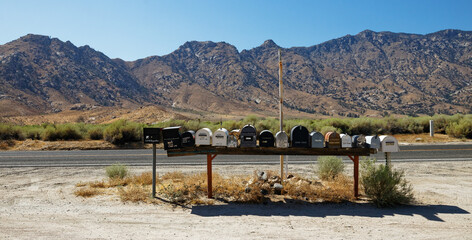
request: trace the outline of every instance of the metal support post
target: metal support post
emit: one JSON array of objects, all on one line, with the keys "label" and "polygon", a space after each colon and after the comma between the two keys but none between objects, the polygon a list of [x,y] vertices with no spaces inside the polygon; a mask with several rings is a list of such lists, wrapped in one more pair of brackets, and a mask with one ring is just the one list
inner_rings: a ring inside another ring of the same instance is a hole
[{"label": "metal support post", "polygon": [[155,198],[156,198],[156,145],[157,144],[153,143],[153,163],[152,178],[153,176],[152,183],[152,197]]}]

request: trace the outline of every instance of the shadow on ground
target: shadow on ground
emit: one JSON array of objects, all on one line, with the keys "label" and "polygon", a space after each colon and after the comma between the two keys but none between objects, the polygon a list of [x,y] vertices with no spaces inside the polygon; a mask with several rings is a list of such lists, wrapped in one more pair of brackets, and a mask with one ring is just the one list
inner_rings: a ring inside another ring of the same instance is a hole
[{"label": "shadow on ground", "polygon": [[246,215],[261,216],[305,216],[309,217],[346,216],[357,216],[381,218],[386,216],[403,215],[413,216],[414,215],[420,215],[431,221],[438,221],[443,222],[443,220],[436,215],[441,214],[470,214],[469,212],[456,206],[442,205],[401,206],[393,208],[379,208],[367,203],[341,203],[337,204],[333,203],[307,204],[278,203],[270,202],[266,204],[241,204],[231,203],[224,205],[211,205],[193,206],[191,212],[193,214],[204,217],[227,216],[242,216]]}]

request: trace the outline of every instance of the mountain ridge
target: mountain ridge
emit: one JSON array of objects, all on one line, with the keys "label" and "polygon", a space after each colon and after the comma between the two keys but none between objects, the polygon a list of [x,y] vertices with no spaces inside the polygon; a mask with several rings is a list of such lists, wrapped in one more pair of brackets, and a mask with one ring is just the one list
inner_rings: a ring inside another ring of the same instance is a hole
[{"label": "mountain ridge", "polygon": [[468,112],[472,112],[472,32],[448,29],[424,35],[405,33],[363,31],[355,35],[348,35],[308,47],[281,48],[272,40],[266,40],[260,46],[247,50],[238,51],[236,47],[226,42],[198,41],[188,41],[171,53],[161,56],[151,56],[133,61],[112,59],[88,46],[76,47],[69,41],[63,42],[56,38],[30,34],[0,46],[0,101],[10,104],[17,103],[23,108],[42,113],[66,110],[70,105],[81,103],[102,106],[136,106],[153,104],[173,109],[181,109],[198,112],[202,115],[209,113],[256,113],[270,115],[277,113],[278,81],[278,66],[277,49],[281,49],[284,69],[285,106],[292,114],[348,116],[363,115],[400,114],[404,115]]}]

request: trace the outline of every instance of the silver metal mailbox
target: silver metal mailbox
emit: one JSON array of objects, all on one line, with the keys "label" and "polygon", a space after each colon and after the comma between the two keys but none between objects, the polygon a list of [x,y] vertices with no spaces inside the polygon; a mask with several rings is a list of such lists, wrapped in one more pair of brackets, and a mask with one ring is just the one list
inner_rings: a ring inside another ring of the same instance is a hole
[{"label": "silver metal mailbox", "polygon": [[352,148],[352,140],[351,136],[350,136],[347,134],[340,134],[341,140],[341,147],[344,148]]},{"label": "silver metal mailbox", "polygon": [[378,136],[366,136],[366,143],[370,146],[368,147],[374,149],[378,149],[380,148],[380,144],[381,144],[380,140]]},{"label": "silver metal mailbox", "polygon": [[223,128],[218,128],[213,135],[212,147],[213,146],[222,146],[226,147],[228,145],[229,137],[229,133],[227,129]]},{"label": "silver metal mailbox", "polygon": [[275,143],[277,148],[288,148],[289,146],[288,136],[284,131],[280,131],[276,133],[275,138]]},{"label": "silver metal mailbox", "polygon": [[204,145],[211,145],[212,133],[212,131],[208,128],[202,128],[196,132],[196,136],[195,143],[197,145],[203,146]]},{"label": "silver metal mailbox", "polygon": [[322,133],[314,131],[310,133],[310,138],[311,148],[324,148],[324,135],[323,137]]},{"label": "silver metal mailbox", "polygon": [[397,139],[395,137],[387,135],[383,135],[379,137],[381,143],[380,150],[382,152],[386,152],[384,153],[391,152],[398,152],[400,151]]}]

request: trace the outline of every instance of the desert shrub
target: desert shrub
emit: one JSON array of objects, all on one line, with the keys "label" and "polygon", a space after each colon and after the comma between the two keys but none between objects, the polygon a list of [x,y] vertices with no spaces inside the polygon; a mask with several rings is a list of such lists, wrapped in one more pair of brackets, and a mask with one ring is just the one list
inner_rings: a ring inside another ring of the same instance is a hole
[{"label": "desert shrub", "polygon": [[124,179],[128,174],[128,168],[124,165],[118,163],[110,166],[106,167],[106,175],[111,179],[117,178],[120,179]]},{"label": "desert shrub", "polygon": [[472,118],[463,118],[457,123],[454,122],[449,125],[446,129],[446,133],[451,136],[455,137],[464,138],[472,138]]},{"label": "desert shrub", "polygon": [[344,169],[344,162],[343,164],[342,158],[333,156],[322,156],[317,158],[318,164],[318,175],[320,179],[327,180],[334,179],[334,178],[342,173]]},{"label": "desert shrub", "polygon": [[113,144],[123,144],[129,142],[141,141],[142,135],[142,126],[136,123],[129,122],[125,120],[118,120],[105,128],[103,135],[105,140]]},{"label": "desert shrub", "polygon": [[102,127],[98,126],[91,128],[87,131],[88,138],[92,140],[99,140],[103,139],[103,133],[104,131]]},{"label": "desert shrub", "polygon": [[41,135],[41,139],[47,141],[68,140],[78,140],[82,139],[82,136],[76,126],[75,126],[71,124],[65,124],[63,125],[49,125],[42,131]]},{"label": "desert shrub", "polygon": [[6,124],[0,124],[0,140],[23,140],[25,136],[24,135],[20,127]]},{"label": "desert shrub", "polygon": [[394,170],[385,165],[375,164],[375,159],[366,159],[361,162],[361,183],[367,196],[371,199],[374,204],[379,207],[389,207],[401,204],[409,204],[413,199],[413,191],[411,185],[405,180],[403,171]]},{"label": "desert shrub", "polygon": [[34,140],[38,140],[41,139],[41,136],[43,129],[38,127],[29,127],[24,130],[25,138]]}]

